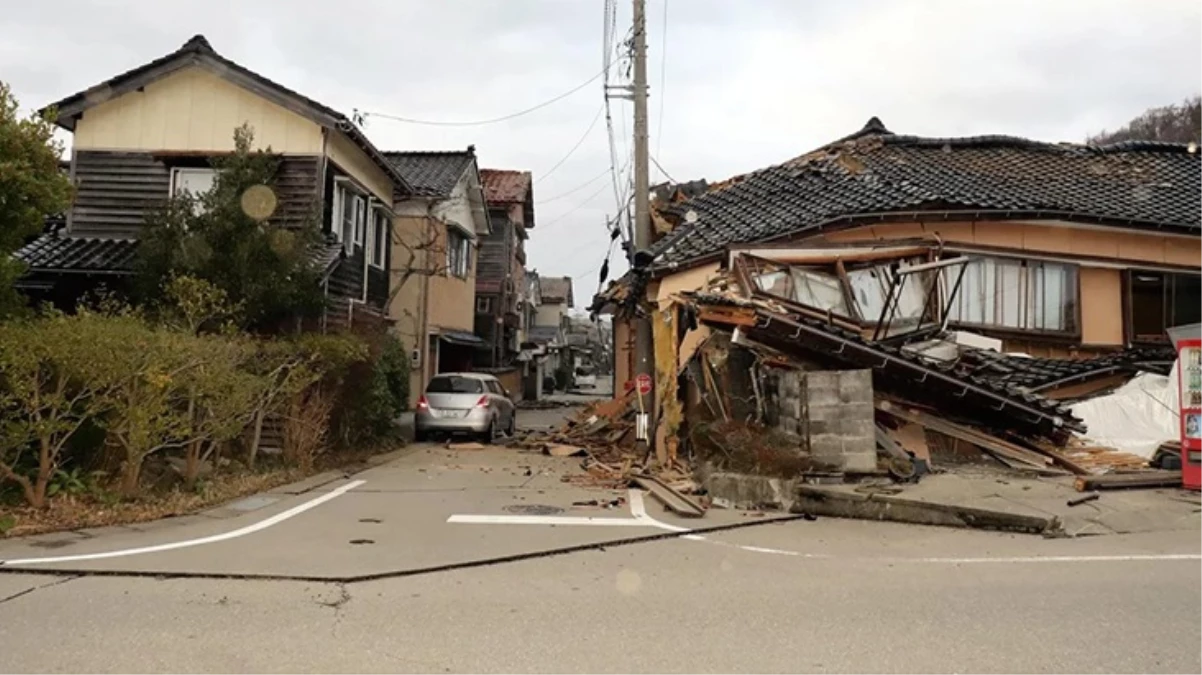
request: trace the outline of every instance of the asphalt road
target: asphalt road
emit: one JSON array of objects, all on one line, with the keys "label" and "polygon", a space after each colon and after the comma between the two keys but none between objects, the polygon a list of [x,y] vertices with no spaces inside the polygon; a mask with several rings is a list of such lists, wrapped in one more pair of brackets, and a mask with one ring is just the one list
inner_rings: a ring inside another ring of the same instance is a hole
[{"label": "asphalt road", "polygon": [[[0,671],[59,672],[577,672],[1199,672],[1202,668],[1199,533],[1170,532],[1054,540],[1030,536],[829,519],[776,522],[740,512],[712,511],[700,522],[675,519],[630,492],[620,508],[575,507],[575,502],[624,496],[561,481],[579,462],[499,449],[469,452],[425,446],[353,477],[326,477],[199,515],[151,524],[0,542],[0,616]],[[678,529],[716,526],[742,527],[680,538]]]}]

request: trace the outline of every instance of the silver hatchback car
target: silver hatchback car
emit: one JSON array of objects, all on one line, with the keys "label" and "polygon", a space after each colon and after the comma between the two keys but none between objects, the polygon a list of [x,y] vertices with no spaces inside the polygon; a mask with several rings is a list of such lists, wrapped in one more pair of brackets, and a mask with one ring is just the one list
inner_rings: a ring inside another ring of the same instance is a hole
[{"label": "silver hatchback car", "polygon": [[497,379],[491,375],[478,373],[442,373],[431,378],[422,397],[418,401],[415,416],[415,435],[417,441],[425,441],[436,435],[470,434],[489,444],[502,432],[512,436],[516,429],[516,407],[509,394]]}]

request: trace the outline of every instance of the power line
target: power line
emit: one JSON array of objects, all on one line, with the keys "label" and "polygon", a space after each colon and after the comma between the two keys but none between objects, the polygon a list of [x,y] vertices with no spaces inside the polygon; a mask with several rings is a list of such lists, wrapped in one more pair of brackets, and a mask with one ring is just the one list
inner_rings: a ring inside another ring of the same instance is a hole
[{"label": "power line", "polygon": [[578,140],[566,154],[548,170],[535,180],[536,184],[552,174],[556,170],[566,162],[572,155],[584,142],[595,126],[606,106],[602,105],[598,110],[582,136]]},{"label": "power line", "polygon": [[673,183],[677,182],[662,166],[658,161],[654,155],[650,155],[649,157],[651,161],[660,171],[667,179]]},{"label": "power line", "polygon": [[539,110],[560,101],[581,90],[606,74],[608,67],[575,87],[557,96],[529,108],[496,118],[470,121],[446,121],[417,119],[376,112],[354,110],[355,114],[364,117],[372,116],[406,123],[433,126],[477,126],[497,123],[513,119]]},{"label": "power line", "polygon": [[603,171],[587,181],[571,189],[550,198],[537,200],[537,204],[541,205],[552,202],[575,193],[590,185],[599,179],[610,173],[611,168],[607,166]]},{"label": "power line", "polygon": [[539,225],[544,233],[548,228],[556,223],[560,222],[570,215],[581,209],[604,190],[607,186],[603,185],[601,187],[571,209],[557,216],[549,222]]}]

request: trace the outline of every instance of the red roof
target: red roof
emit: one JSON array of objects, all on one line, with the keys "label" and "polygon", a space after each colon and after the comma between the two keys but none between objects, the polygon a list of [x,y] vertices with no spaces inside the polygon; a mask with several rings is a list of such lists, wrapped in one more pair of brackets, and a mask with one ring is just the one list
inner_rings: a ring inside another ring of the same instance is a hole
[{"label": "red roof", "polygon": [[531,185],[532,177],[529,171],[481,169],[480,176],[485,192],[486,199],[489,203],[496,204],[522,203],[526,201]]}]

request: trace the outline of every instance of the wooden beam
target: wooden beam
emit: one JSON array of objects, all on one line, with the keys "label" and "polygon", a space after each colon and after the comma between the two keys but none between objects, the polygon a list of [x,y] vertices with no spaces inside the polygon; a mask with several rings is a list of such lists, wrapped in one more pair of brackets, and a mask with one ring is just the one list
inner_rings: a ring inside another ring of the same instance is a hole
[{"label": "wooden beam", "polygon": [[915,409],[908,409],[889,401],[879,400],[875,403],[877,409],[902,420],[916,424],[972,444],[1007,460],[1041,468],[1052,464],[1054,459],[988,434],[934,416]]},{"label": "wooden beam", "polygon": [[1142,471],[1137,473],[1110,474],[1095,476],[1082,476],[1077,478],[1075,482],[1075,490],[1082,491],[1135,488],[1178,487],[1182,484],[1182,475],[1180,471]]},{"label": "wooden beam", "polygon": [[752,326],[756,324],[756,313],[754,309],[742,307],[731,307],[719,305],[701,306],[697,317],[703,321],[709,321],[731,325],[744,326]]}]

